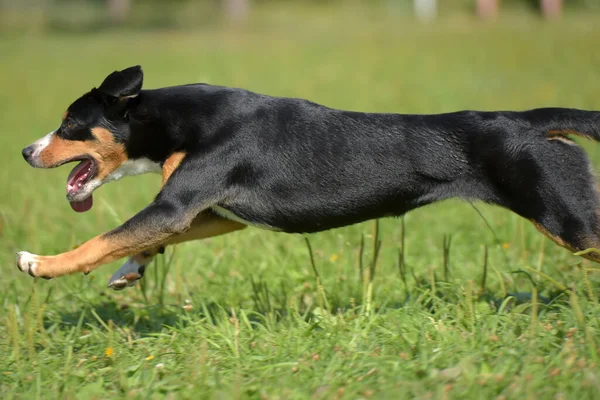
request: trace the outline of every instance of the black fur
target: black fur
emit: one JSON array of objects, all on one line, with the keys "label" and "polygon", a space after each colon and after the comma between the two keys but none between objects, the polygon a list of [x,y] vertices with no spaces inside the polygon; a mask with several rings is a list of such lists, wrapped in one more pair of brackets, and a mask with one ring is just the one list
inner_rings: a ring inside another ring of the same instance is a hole
[{"label": "black fur", "polygon": [[98,91],[112,98],[119,98],[133,96],[137,95],[141,89],[143,84],[143,74],[140,66],[134,66],[121,71],[116,71],[110,74],[102,83],[98,89]]},{"label": "black fur", "polygon": [[[600,141],[600,112],[560,108],[545,108],[522,112],[489,112],[465,111],[435,115],[376,114],[336,110],[304,100],[266,96],[245,90],[199,84],[140,91],[143,76],[139,67],[110,74],[98,90],[85,95],[71,106],[69,115],[84,126],[109,123],[117,140],[125,143],[129,158],[145,157],[163,163],[173,152],[182,151],[188,154],[152,204],[112,234],[129,230],[150,220],[156,228],[176,232],[184,231],[191,215],[218,206],[251,223],[287,232],[316,232],[382,217],[398,216],[423,205],[454,197],[497,204],[535,222],[568,247],[579,250],[599,243],[598,195],[585,151],[563,136],[573,132]],[[137,97],[116,102],[109,99],[132,95]]]}]

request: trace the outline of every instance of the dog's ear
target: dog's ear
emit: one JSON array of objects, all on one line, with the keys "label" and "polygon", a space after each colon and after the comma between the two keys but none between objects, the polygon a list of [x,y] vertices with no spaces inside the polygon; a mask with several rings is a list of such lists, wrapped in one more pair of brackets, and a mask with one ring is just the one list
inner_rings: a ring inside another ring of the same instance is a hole
[{"label": "dog's ear", "polygon": [[103,94],[114,98],[121,99],[137,96],[141,90],[143,82],[143,73],[140,65],[136,66],[130,67],[121,71],[116,71],[108,75],[97,90]]}]

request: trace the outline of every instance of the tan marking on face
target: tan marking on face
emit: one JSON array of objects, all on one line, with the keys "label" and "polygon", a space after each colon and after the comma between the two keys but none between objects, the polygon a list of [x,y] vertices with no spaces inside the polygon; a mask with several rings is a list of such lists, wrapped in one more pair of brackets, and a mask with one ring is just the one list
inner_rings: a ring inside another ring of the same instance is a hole
[{"label": "tan marking on face", "polygon": [[181,163],[184,158],[185,158],[186,154],[185,152],[175,152],[164,162],[162,170],[162,186],[166,183],[172,174],[178,167]]},{"label": "tan marking on face", "polygon": [[53,167],[67,160],[80,157],[90,156],[94,158],[96,162],[97,172],[96,179],[103,180],[112,172],[118,168],[127,158],[124,146],[120,143],[115,143],[112,133],[103,128],[95,127],[91,131],[96,140],[79,141],[62,139],[56,135],[53,136],[49,144],[43,149],[39,155],[39,161],[42,167]]},{"label": "tan marking on face", "polygon": [[67,118],[69,113],[67,112],[69,111],[65,111],[62,116],[62,121],[63,121]]},{"label": "tan marking on face", "polygon": [[39,161],[42,167],[51,167],[61,163],[62,162],[69,159],[89,154],[90,147],[88,142],[65,140],[54,134],[49,143],[39,154]]}]

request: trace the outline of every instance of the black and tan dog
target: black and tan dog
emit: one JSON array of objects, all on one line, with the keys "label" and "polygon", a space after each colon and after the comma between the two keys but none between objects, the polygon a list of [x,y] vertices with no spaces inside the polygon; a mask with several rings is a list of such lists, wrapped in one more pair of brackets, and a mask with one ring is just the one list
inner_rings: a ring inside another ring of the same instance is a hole
[{"label": "black and tan dog", "polygon": [[[269,97],[244,90],[198,84],[141,91],[143,76],[140,66],[111,73],[101,85],[76,100],[63,116],[60,127],[23,150],[23,156],[33,167],[50,168],[78,160],[67,181],[67,198],[76,211],[87,211],[92,205],[92,192],[105,183],[125,176],[153,172],[162,173],[163,186],[153,202],[120,227],[96,237],[72,251],[53,256],[39,256],[24,251],[17,254],[17,267],[33,276],[52,278],[77,272],[88,273],[101,265],[126,256],[133,256],[110,282],[117,288],[130,284],[142,275],[144,265],[165,245],[228,233],[250,225],[285,232],[317,232],[380,217],[399,216],[414,208],[453,197],[476,200],[503,206],[532,221],[538,229],[560,245],[574,251],[600,246],[600,203],[595,181],[586,153],[566,136],[575,135],[600,140],[600,112],[558,108],[545,108],[522,112],[487,112],[465,111],[436,115],[375,114],[335,110],[305,100]],[[596,252],[585,256],[599,262]]]}]

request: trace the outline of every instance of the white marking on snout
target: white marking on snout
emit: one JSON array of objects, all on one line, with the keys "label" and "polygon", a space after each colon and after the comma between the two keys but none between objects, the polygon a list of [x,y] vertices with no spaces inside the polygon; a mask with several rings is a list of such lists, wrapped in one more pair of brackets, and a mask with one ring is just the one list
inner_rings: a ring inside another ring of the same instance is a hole
[{"label": "white marking on snout", "polygon": [[52,141],[56,132],[57,131],[52,131],[32,144],[34,147],[34,151],[31,157],[32,159],[36,159],[40,154]]},{"label": "white marking on snout", "polygon": [[162,169],[159,163],[153,161],[147,158],[140,158],[125,161],[114,171],[108,175],[104,181],[105,182],[116,180],[118,180],[126,176],[133,176],[148,173],[161,173]]}]

